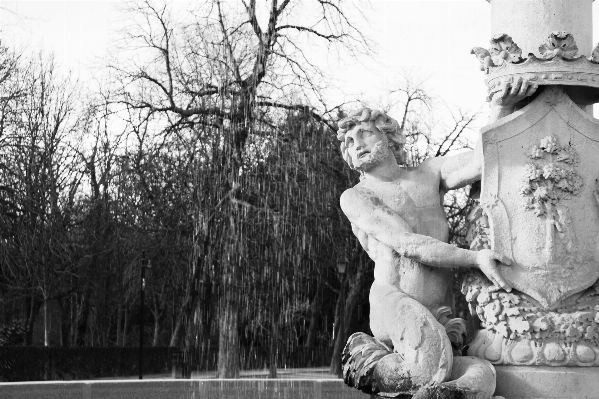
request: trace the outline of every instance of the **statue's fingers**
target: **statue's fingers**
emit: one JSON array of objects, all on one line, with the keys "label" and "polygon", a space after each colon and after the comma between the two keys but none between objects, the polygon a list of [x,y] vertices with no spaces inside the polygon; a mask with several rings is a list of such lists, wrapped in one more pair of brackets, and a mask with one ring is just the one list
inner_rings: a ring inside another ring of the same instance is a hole
[{"label": "statue's fingers", "polygon": [[501,98],[505,98],[508,94],[510,91],[510,83],[506,82],[504,82],[501,87],[501,91],[499,93],[499,97]]},{"label": "statue's fingers", "polygon": [[519,77],[512,85],[511,94],[512,95],[516,96],[519,92],[522,84],[522,78]]},{"label": "statue's fingers", "polygon": [[[488,273],[484,272],[485,276],[490,280],[493,285],[493,287],[489,289],[492,290],[496,287],[495,291],[499,289],[500,287],[497,281],[496,280],[495,273],[491,272]],[[492,268],[491,270],[493,270]]]},{"label": "statue's fingers", "polygon": [[511,265],[512,261],[506,256],[502,254],[495,252],[494,253],[494,258],[503,264],[508,265],[508,266]]},{"label": "statue's fingers", "polygon": [[498,273],[497,274],[495,277],[496,281],[496,285],[503,289],[507,292],[511,292],[512,288]]},{"label": "statue's fingers", "polygon": [[528,80],[524,79],[523,79],[518,95],[521,97],[525,97],[527,92],[528,92],[529,87],[529,83]]},{"label": "statue's fingers", "polygon": [[530,85],[529,86],[525,95],[525,97],[528,97],[534,94],[538,88],[538,84],[534,83]]}]

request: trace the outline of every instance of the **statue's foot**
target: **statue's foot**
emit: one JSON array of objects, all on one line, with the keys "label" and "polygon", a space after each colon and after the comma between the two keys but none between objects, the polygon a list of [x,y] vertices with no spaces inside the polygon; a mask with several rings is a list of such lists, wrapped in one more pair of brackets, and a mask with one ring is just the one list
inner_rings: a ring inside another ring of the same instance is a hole
[{"label": "statue's foot", "polygon": [[348,386],[356,388],[367,393],[375,393],[379,392],[376,381],[373,376],[375,368],[381,359],[392,353],[387,346],[376,339],[363,333],[355,333],[349,338],[342,355],[343,379]]},{"label": "statue's foot", "polygon": [[[374,369],[373,380],[380,395],[384,397],[401,397],[401,395],[413,395],[422,387],[413,378],[410,372],[410,368],[408,368],[400,354],[396,353],[392,353],[384,357],[379,361]],[[422,399],[429,397],[423,396]]]},{"label": "statue's foot", "polygon": [[494,367],[488,361],[474,357],[467,356],[461,357],[454,357],[452,373],[449,381],[441,384],[441,386],[453,387],[463,390],[465,399],[502,399],[504,398],[492,396],[496,388],[496,375]]},{"label": "statue's foot", "polygon": [[343,352],[343,373],[345,383],[362,391],[384,397],[426,399],[504,399],[500,397],[492,398],[496,385],[494,368],[488,361],[469,356],[453,358],[449,381],[440,383],[435,381],[422,381],[422,375],[414,373],[414,366],[398,353],[392,353],[387,346],[374,338],[362,333],[357,333],[351,336]]}]

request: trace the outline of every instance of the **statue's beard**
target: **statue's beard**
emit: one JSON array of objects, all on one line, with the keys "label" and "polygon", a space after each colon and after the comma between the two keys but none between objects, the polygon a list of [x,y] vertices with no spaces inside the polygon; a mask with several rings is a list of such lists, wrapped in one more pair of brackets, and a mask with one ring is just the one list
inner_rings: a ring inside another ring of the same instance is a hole
[{"label": "statue's beard", "polygon": [[356,170],[365,171],[376,165],[380,164],[389,154],[388,140],[381,140],[374,145],[371,152],[365,156],[357,159],[355,163],[354,162],[354,167]]}]

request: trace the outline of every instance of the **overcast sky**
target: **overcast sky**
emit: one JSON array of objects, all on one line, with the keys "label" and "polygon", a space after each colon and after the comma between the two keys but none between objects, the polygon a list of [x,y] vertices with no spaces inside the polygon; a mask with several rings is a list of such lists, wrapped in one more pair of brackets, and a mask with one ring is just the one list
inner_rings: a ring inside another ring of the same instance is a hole
[{"label": "overcast sky", "polygon": [[[485,0],[385,0],[375,0],[364,11],[369,23],[364,32],[377,44],[377,56],[372,59],[353,60],[345,58],[342,63],[330,66],[342,90],[330,95],[342,99],[343,95],[351,95],[361,92],[374,97],[381,89],[390,85],[402,70],[408,70],[422,78],[429,77],[427,89],[439,99],[464,109],[486,109],[484,98],[486,93],[483,74],[478,68],[478,61],[469,51],[474,46],[486,46],[491,35],[490,22],[490,5]],[[41,48],[54,52],[57,61],[63,68],[69,68],[84,81],[94,76],[91,67],[105,56],[111,42],[117,37],[124,18],[118,9],[119,1],[78,0],[64,1],[40,1],[0,1],[5,10],[0,10],[0,19],[2,40],[4,45],[25,47],[31,50]],[[270,0],[257,0],[264,8]],[[174,1],[183,5],[184,1]]]}]

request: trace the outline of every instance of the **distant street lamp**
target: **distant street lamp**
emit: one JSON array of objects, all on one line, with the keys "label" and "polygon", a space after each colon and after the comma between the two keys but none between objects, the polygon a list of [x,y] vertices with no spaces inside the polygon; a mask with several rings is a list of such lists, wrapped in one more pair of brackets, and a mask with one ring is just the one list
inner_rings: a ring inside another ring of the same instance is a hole
[{"label": "distant street lamp", "polygon": [[[345,323],[345,277],[348,264],[349,263],[347,257],[344,255],[340,255],[337,260],[337,269],[340,275],[341,287],[341,295],[340,318],[340,322],[339,326],[338,339],[342,341],[346,338],[344,337]],[[342,378],[342,367],[339,367],[338,372],[338,376]],[[345,342],[342,342],[343,347]]]},{"label": "distant street lamp", "polygon": [[138,367],[139,371],[139,379],[143,379],[143,334],[144,330],[143,326],[144,322],[144,311],[145,277],[146,268],[150,268],[149,262],[146,258],[145,251],[142,251],[141,266],[140,291],[140,324],[139,347],[139,354],[138,359],[139,363]]}]

